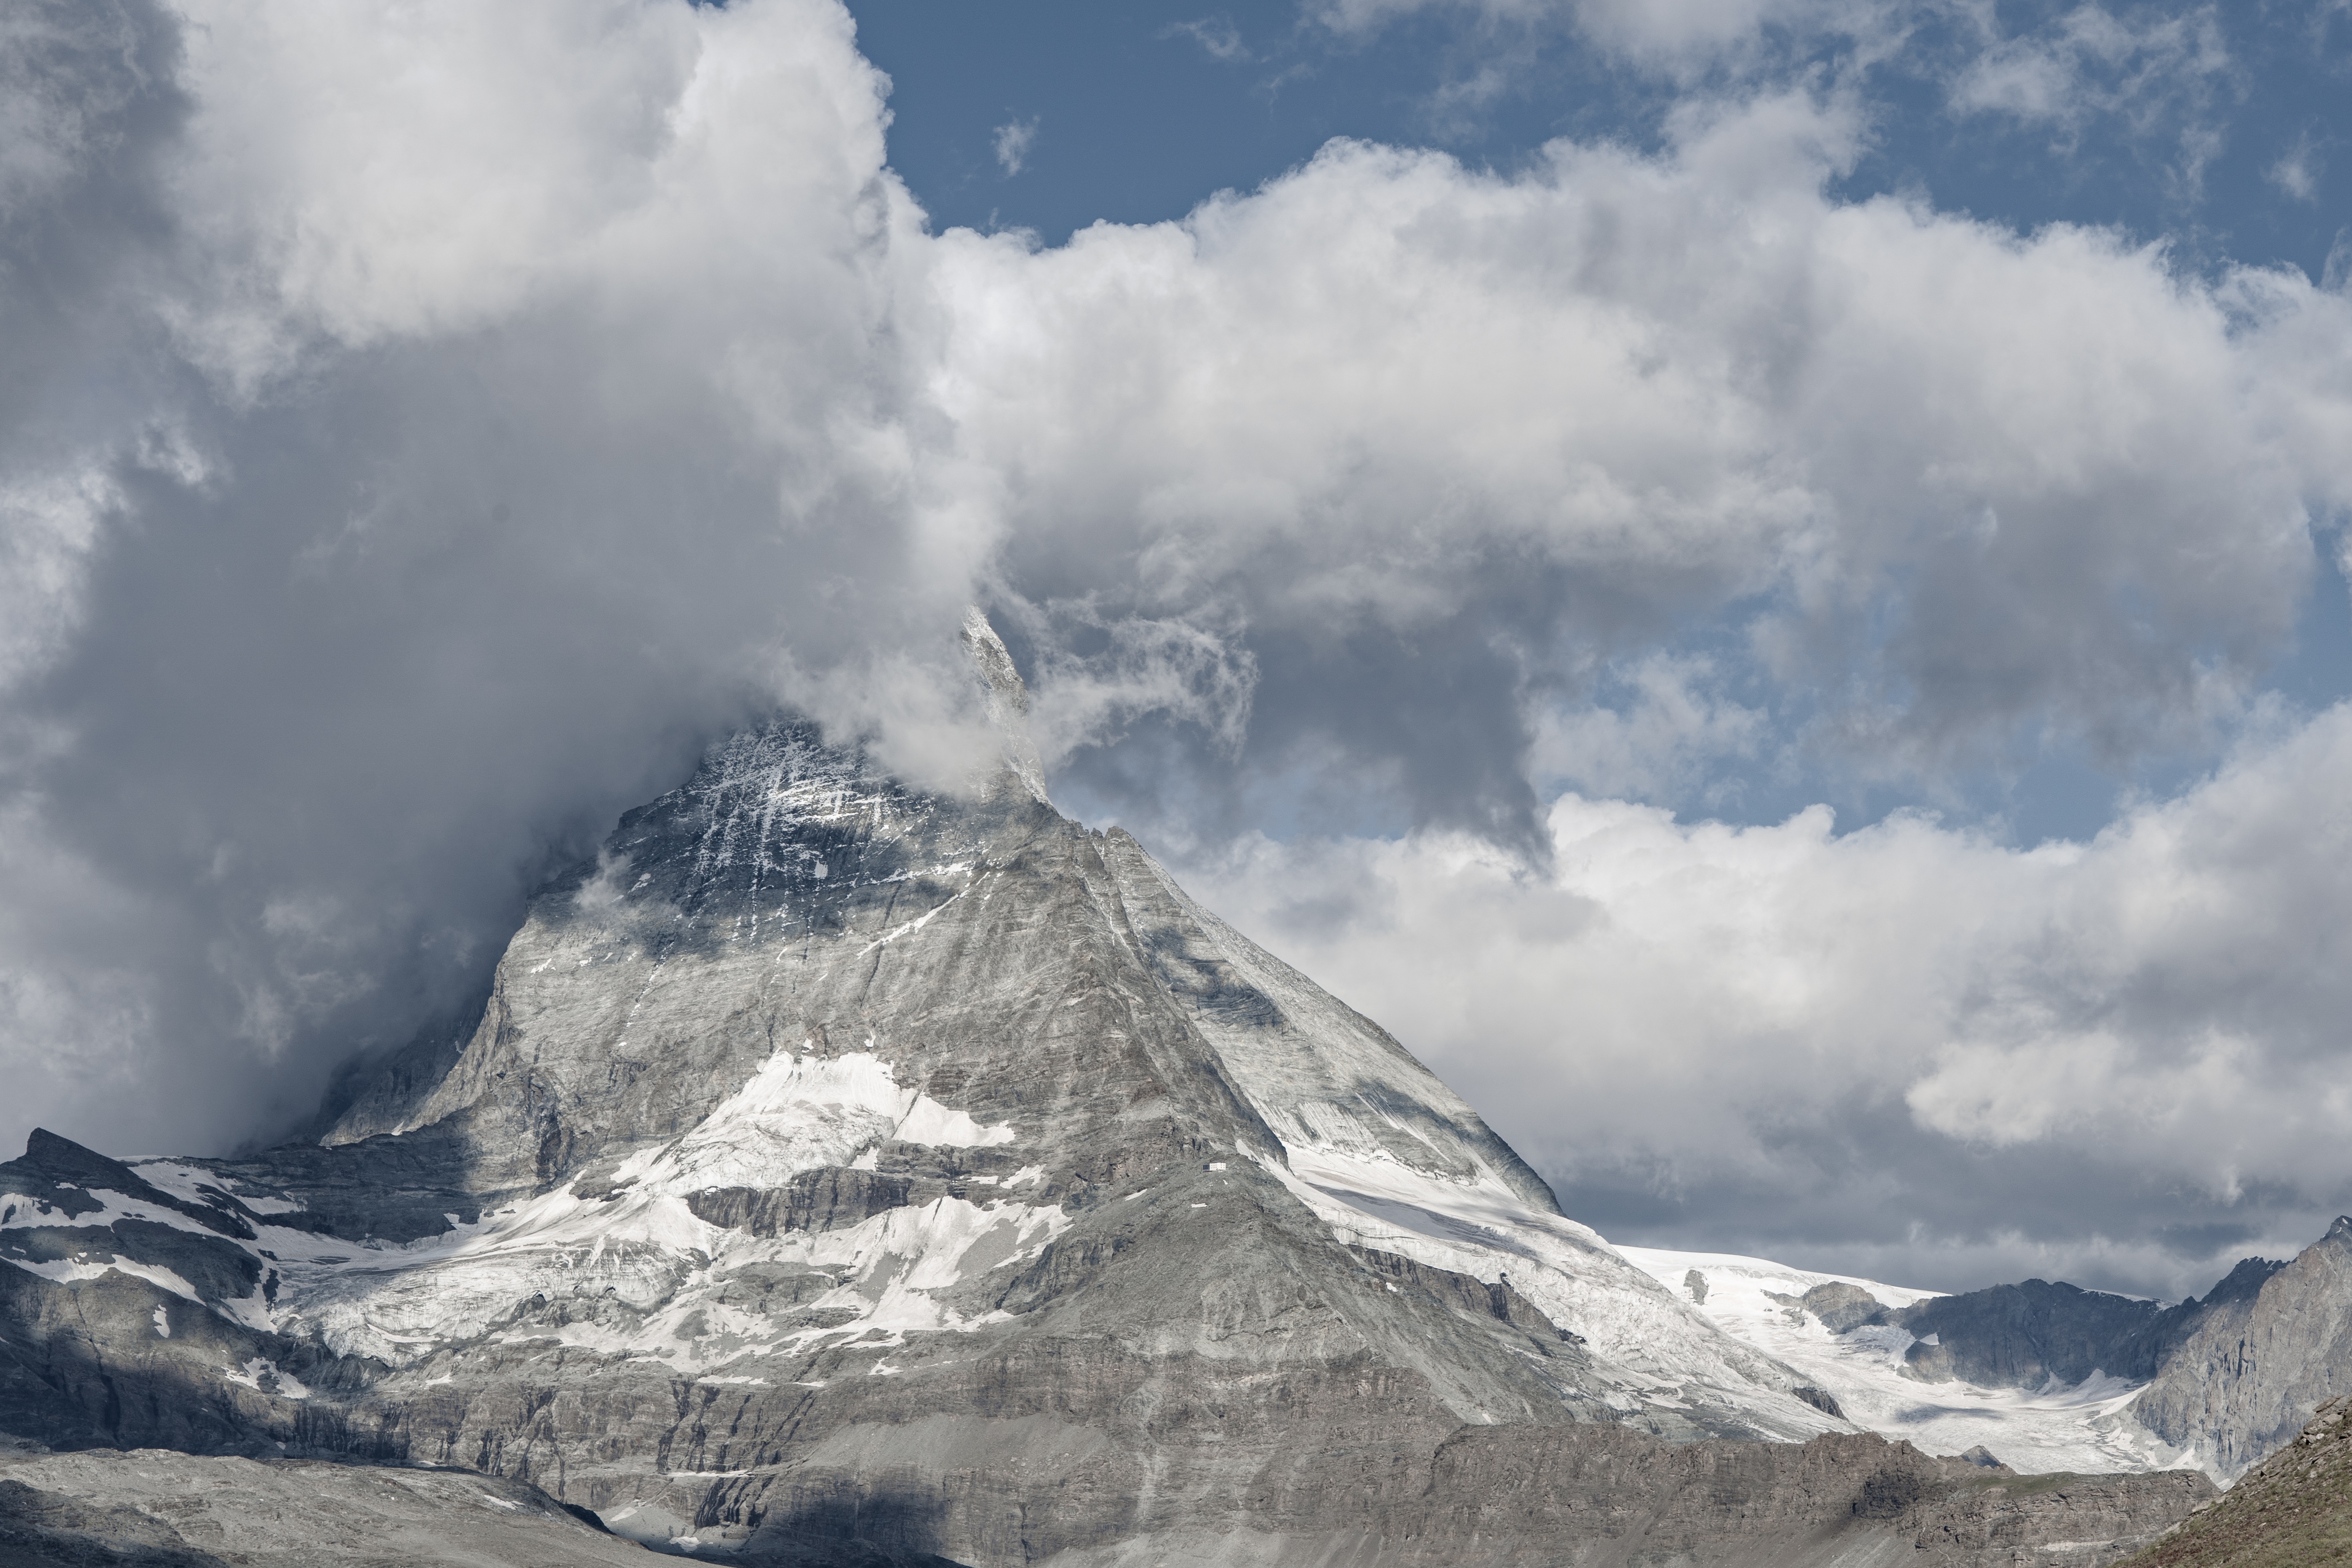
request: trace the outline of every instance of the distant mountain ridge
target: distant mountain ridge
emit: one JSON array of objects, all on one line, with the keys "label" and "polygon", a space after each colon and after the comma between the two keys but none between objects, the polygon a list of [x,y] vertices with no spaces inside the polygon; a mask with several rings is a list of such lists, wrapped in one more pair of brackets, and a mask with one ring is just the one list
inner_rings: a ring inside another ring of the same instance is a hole
[{"label": "distant mountain ridge", "polygon": [[2352,1385],[2352,1221],[2342,1218],[2292,1262],[2246,1258],[2207,1293],[2169,1306],[2035,1279],[1949,1296],[1811,1273],[1763,1259],[1621,1247],[1662,1283],[1682,1289],[1726,1330],[1812,1375],[1849,1415],[1877,1430],[1913,1429],[1931,1443],[1955,1419],[1949,1447],[1971,1420],[1995,1424],[1985,1435],[2024,1469],[2191,1465],[2227,1483],[2296,1434],[2321,1404]]}]

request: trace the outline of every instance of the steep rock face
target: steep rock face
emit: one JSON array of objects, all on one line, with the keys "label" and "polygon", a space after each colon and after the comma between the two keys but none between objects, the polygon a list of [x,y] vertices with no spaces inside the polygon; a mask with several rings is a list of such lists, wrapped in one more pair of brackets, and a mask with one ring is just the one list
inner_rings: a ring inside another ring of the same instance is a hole
[{"label": "steep rock face", "polygon": [[[2127,1555],[2215,1493],[2201,1475],[2019,1478],[1867,1435],[1830,1436],[1799,1445],[1706,1442],[1670,1448],[1618,1427],[1461,1427],[1423,1455],[1393,1456],[1366,1443],[1341,1441],[1307,1456],[1276,1481],[1239,1494],[1221,1521],[1171,1521],[1149,1534],[1149,1554],[1118,1545],[1071,1550],[1054,1560],[1064,1568],[1149,1562],[1193,1568],[1298,1568],[1337,1562],[1391,1568],[1489,1568],[1670,1564],[1690,1568],[1951,1568],[2031,1563],[2090,1568]],[[925,1511],[916,1505],[868,1519],[892,1543],[915,1552],[929,1539]]]},{"label": "steep rock face", "polygon": [[2236,1303],[2250,1306],[2263,1282],[2284,1263],[2252,1257],[2241,1261],[2204,1299],[2190,1298],[2171,1306],[2034,1279],[1953,1295],[1932,1295],[1906,1306],[1887,1306],[1859,1287],[1840,1281],[1814,1287],[1787,1304],[1811,1313],[1835,1335],[1874,1325],[1900,1329],[1916,1341],[1905,1352],[1904,1375],[1924,1382],[1964,1381],[1981,1387],[2032,1389],[2053,1384],[2074,1385],[2098,1375],[2130,1382],[2148,1382],[2212,1314]]},{"label": "steep rock face", "polygon": [[2171,1353],[2153,1384],[2132,1407],[2132,1419],[2168,1442],[2194,1447],[2210,1470],[2232,1478],[2297,1435],[2323,1402],[2352,1391],[2352,1216],[2338,1218],[2325,1237],[2284,1268],[2267,1275],[2252,1297],[2223,1301]]},{"label": "steep rock face", "polygon": [[2152,1380],[2211,1317],[2235,1307],[2241,1318],[2270,1276],[2286,1265],[2281,1261],[2248,1257],[2207,1294],[2159,1309],[2157,1303],[2036,1279],[1928,1300],[1886,1312],[1878,1320],[1903,1329],[1922,1341],[1907,1352],[1906,1372],[1924,1381],[1964,1380],[1987,1386],[2032,1388],[2053,1381],[2072,1385],[2098,1373],[2133,1383]]},{"label": "steep rock face", "polygon": [[2153,1354],[2139,1342],[2163,1311],[2156,1303],[2034,1279],[1958,1295],[1938,1297],[1888,1313],[1885,1320],[1919,1338],[1906,1355],[1906,1373],[1924,1381],[1964,1380],[1990,1386],[2036,1388],[2052,1380],[2073,1385],[2098,1373],[2140,1382],[2154,1373]]}]

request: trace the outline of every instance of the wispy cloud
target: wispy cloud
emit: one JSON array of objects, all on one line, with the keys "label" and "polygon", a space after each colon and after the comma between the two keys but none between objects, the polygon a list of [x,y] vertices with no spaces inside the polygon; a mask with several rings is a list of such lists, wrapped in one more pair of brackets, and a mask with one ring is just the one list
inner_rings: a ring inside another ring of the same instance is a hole
[{"label": "wispy cloud", "polygon": [[1189,38],[1212,58],[1223,62],[1246,63],[1254,57],[1230,16],[1219,16],[1175,23],[1162,29],[1159,36],[1162,40],[1179,37]]},{"label": "wispy cloud", "polygon": [[1025,167],[1030,152],[1035,142],[1040,121],[1036,116],[1024,120],[1015,119],[997,127],[992,135],[993,153],[1006,178],[1020,174]]},{"label": "wispy cloud", "polygon": [[2267,180],[2294,200],[2308,203],[2315,199],[2326,166],[2313,137],[2306,130],[2266,171]]},{"label": "wispy cloud", "polygon": [[2004,36],[1996,31],[1949,82],[1948,101],[1958,113],[1997,115],[2048,131],[2068,147],[2097,121],[2118,124],[2138,142],[2172,144],[2172,178],[2182,193],[2193,195],[2221,145],[2223,132],[2215,109],[2234,67],[2217,11],[2210,4],[2168,15],[2124,16],[2097,5],[2085,3],[2026,33]]}]

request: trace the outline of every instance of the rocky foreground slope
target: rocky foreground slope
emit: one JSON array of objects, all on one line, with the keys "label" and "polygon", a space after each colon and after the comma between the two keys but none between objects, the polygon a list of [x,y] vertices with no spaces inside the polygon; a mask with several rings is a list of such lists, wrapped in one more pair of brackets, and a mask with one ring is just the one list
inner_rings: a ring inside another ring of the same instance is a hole
[{"label": "rocky foreground slope", "polygon": [[153,1449],[43,1454],[0,1448],[0,1566],[17,1568],[312,1568],[329,1563],[367,1568],[646,1568],[659,1560],[527,1484],[470,1471],[198,1457]]},{"label": "rocky foreground slope", "polygon": [[[600,857],[540,895],[503,958],[478,1028],[454,1053],[429,1041],[359,1093],[323,1142],[243,1160],[113,1160],[43,1133],[1,1173],[0,1426],[47,1444],[465,1468],[529,1484],[663,1549],[775,1562],[935,1553],[964,1563],[1627,1562],[2106,1561],[2210,1494],[2196,1476],[2021,1481],[1859,1435],[1792,1369],[1732,1337],[1559,1210],[1544,1184],[1454,1095],[1381,1031],[1197,907],[1127,835],[1092,833],[1055,813],[1018,739],[976,799],[917,793],[800,727],[780,724],[729,742],[684,788],[625,817]],[[1008,722],[1024,701],[1001,646],[980,622],[971,637]]]},{"label": "rocky foreground slope", "polygon": [[2224,1498],[2198,1508],[2190,1519],[2131,1562],[2130,1568],[2315,1568],[2352,1560],[2352,1396],[2327,1401],[2297,1436],[2244,1476]]}]

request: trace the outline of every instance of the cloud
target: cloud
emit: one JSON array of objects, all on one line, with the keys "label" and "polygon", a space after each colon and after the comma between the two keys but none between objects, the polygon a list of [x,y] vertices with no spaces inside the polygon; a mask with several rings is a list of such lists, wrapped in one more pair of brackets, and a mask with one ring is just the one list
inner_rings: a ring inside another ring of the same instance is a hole
[{"label": "cloud", "polygon": [[[1314,0],[1304,14],[1338,40],[1357,45],[1412,18],[1443,18],[1478,47],[1459,52],[1431,97],[1430,114],[1458,141],[1475,141],[1483,110],[1512,95],[1538,92],[1562,59],[1591,58],[1647,85],[1637,122],[1670,114],[1692,93],[1817,90],[1872,103],[1882,136],[1908,122],[1942,121],[1937,138],[1983,140],[1988,127],[2040,132],[2075,181],[2087,177],[2085,151],[2112,138],[2160,170],[2173,205],[2198,201],[2205,170],[2223,152],[2247,74],[2231,51],[2231,31],[2257,46],[2278,25],[2260,18],[2251,28],[2211,4],[2155,3],[1994,5],[1962,0]],[[1984,152],[2014,162],[2015,147]]]},{"label": "cloud", "polygon": [[[1055,251],[961,230],[943,237],[935,283],[958,329],[936,381],[960,456],[1002,522],[1003,592],[1170,620],[1211,614],[1245,632],[1260,665],[1251,742],[1269,765],[1292,740],[1374,767],[1399,749],[1379,719],[1355,720],[1341,689],[1410,724],[1422,700],[1374,647],[1486,663],[1495,681],[1576,693],[1580,670],[1657,642],[1677,618],[1738,605],[1750,645],[1789,703],[1822,707],[1807,746],[1910,783],[1957,766],[2003,765],[2061,734],[2110,761],[2214,743],[2284,640],[2315,564],[2310,521],[2352,489],[2334,437],[2348,407],[2341,374],[2315,345],[2347,341],[2343,302],[2287,274],[2239,273],[2203,286],[2108,232],[2056,226],[2030,238],[1892,199],[1844,205],[1823,190],[1855,133],[1844,117],[1801,99],[1764,99],[1716,120],[1694,116],[1666,155],[1562,143],[1520,176],[1475,175],[1444,156],[1339,142],[1255,195],[1217,199],[1181,224],[1086,229]],[[1534,806],[1519,787],[1538,703],[1478,710],[1433,693],[1462,732],[1421,816],[1500,821]]]},{"label": "cloud", "polygon": [[998,127],[992,137],[994,155],[1006,178],[1022,174],[1037,132],[1038,120],[1033,117],[1027,121],[1014,120]]},{"label": "cloud", "polygon": [[13,15],[6,72],[55,85],[45,150],[12,150],[5,309],[26,373],[0,395],[6,603],[0,795],[15,829],[1,904],[0,1051],[21,1114],[120,1146],[210,1146],[287,1124],[344,1052],[393,1042],[478,983],[541,866],[602,834],[619,809],[671,784],[710,730],[783,697],[854,731],[890,721],[897,756],[939,765],[925,740],[954,727],[955,626],[990,539],[919,488],[903,364],[883,342],[920,216],[883,167],[882,87],[837,6],[779,0],[730,8],[566,5],[297,11],[199,6],[187,26],[159,12],[72,5]]},{"label": "cloud", "polygon": [[2135,142],[2173,143],[2172,178],[2181,192],[2193,195],[2201,184],[2204,169],[2221,151],[2224,136],[2216,104],[2231,82],[2234,67],[2219,14],[2210,5],[2157,14],[2116,12],[2086,3],[2019,35],[1992,34],[1949,86],[1949,104],[1962,114],[1993,114],[2054,132],[2063,145],[2072,145],[2094,121],[2119,124]]},{"label": "cloud", "polygon": [[1568,795],[1549,810],[1554,871],[1533,877],[1475,839],[1435,833],[1391,841],[1251,839],[1184,868],[1213,906],[1398,1033],[1559,1184],[1574,1213],[1633,1237],[1843,1257],[1900,1277],[1961,1283],[1996,1258],[2171,1293],[2200,1289],[2241,1251],[2305,1245],[2352,1195],[2340,1023],[2352,1005],[2352,900],[2339,874],[2352,833],[2352,708],[2337,707],[2246,750],[2184,795],[2132,809],[2092,842],[2023,849],[1914,815],[1841,836],[1820,807],[1769,827],[1678,822],[1663,810]]},{"label": "cloud", "polygon": [[1529,762],[1533,777],[1556,786],[1568,785],[1592,796],[1650,800],[1737,789],[1719,776],[1726,762],[1753,760],[1771,737],[1770,715],[1759,709],[1741,704],[1720,692],[1717,661],[1701,655],[1654,652],[1609,669],[1596,685],[1595,697],[1619,700],[1570,706],[1544,705],[1538,713]]},{"label": "cloud", "polygon": [[1163,38],[1188,37],[1213,58],[1222,62],[1246,62],[1255,58],[1230,17],[1223,15],[1175,23],[1163,29],[1158,37]]},{"label": "cloud", "polygon": [[1941,23],[1959,6],[1935,0],[1314,0],[1301,8],[1309,20],[1342,40],[1361,41],[1412,17],[1440,14],[1457,18],[1484,46],[1465,78],[1445,94],[1456,98],[1484,77],[1489,98],[1529,79],[1538,51],[1528,46],[1564,39],[1647,76],[1686,89],[1727,79],[1786,88],[1821,78],[1825,57],[1842,75],[1887,60],[1903,51],[1924,23]]},{"label": "cloud", "polygon": [[2310,134],[2306,132],[2266,170],[2265,178],[2294,200],[2308,203],[2315,199],[2325,165]]},{"label": "cloud", "polygon": [[[10,123],[1,303],[16,374],[0,390],[1,1058],[23,1116],[111,1145],[210,1147],[288,1125],[350,1050],[394,1043],[479,984],[541,868],[584,852],[620,810],[672,784],[711,733],[786,701],[928,779],[952,780],[978,727],[953,638],[965,603],[988,602],[1036,680],[1035,725],[1073,798],[1181,842],[1257,823],[1416,828],[1567,931],[1594,900],[1550,886],[1571,865],[1548,789],[1674,790],[1727,758],[1927,787],[1948,771],[2074,744],[2121,764],[2166,746],[2204,755],[2244,726],[2315,570],[2315,523],[2352,494],[2352,304],[2284,273],[2193,278],[2104,230],[2008,231],[1902,201],[1835,198],[1867,128],[1845,99],[1773,91],[1686,104],[1659,152],[1564,141],[1507,174],[1411,151],[1339,142],[1288,175],[1157,226],[1096,226],[1049,249],[1021,235],[935,234],[884,163],[885,85],[825,0],[270,10],[220,2],[170,13],[55,5],[5,36]],[[1942,1076],[1845,1075],[1876,1125],[1996,1149],[2052,1135],[1983,1087],[2024,1036],[1991,1026],[1937,1041]],[[1843,866],[1824,826],[1756,839]],[[2105,1034],[2069,1035],[2077,1075],[2105,1071]]]}]

